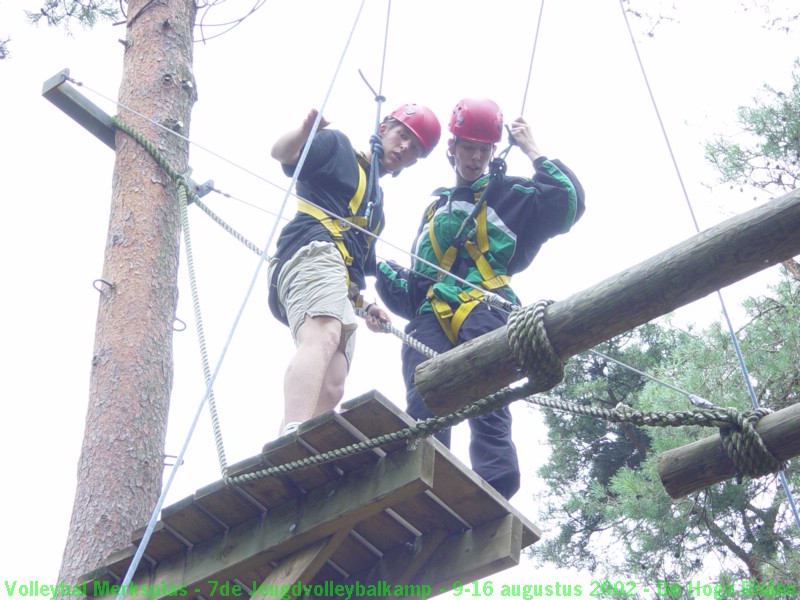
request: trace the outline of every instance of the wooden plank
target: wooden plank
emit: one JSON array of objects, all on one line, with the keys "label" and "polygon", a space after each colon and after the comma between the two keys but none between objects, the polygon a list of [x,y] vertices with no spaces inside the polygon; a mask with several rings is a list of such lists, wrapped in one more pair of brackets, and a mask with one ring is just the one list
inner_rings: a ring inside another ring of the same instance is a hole
[{"label": "wooden plank", "polygon": [[225,524],[230,528],[257,517],[267,510],[251,500],[236,486],[228,486],[221,480],[199,489],[195,492],[194,501],[205,510]]},{"label": "wooden plank", "polygon": [[515,515],[523,525],[522,543],[524,548],[541,539],[542,531],[510,504],[490,485],[472,470],[466,467],[445,447],[434,439],[436,451],[435,480],[432,492],[462,518],[472,526],[477,526],[502,517],[509,513]]},{"label": "wooden plank", "polygon": [[[262,454],[263,463],[267,466],[287,465],[291,463],[305,459],[318,453],[301,443],[299,432],[295,432],[271,442],[264,447]],[[331,464],[321,464],[323,465],[310,466],[279,476],[283,481],[290,482],[298,490],[305,492],[314,489],[340,477],[341,471],[336,470]],[[329,415],[321,415],[327,419]]]},{"label": "wooden plank", "polygon": [[[332,411],[326,414],[330,421],[325,428],[312,428],[307,431],[302,425],[297,432],[302,441],[318,452],[322,452],[340,449],[366,440],[366,436],[338,413]],[[376,462],[385,454],[381,449],[356,453],[334,461],[330,464],[344,472],[355,470]]]},{"label": "wooden plank", "polygon": [[[152,560],[159,561],[174,554],[183,552],[189,547],[177,536],[160,520],[155,526],[146,548],[145,555]],[[140,544],[146,531],[147,527],[143,527],[132,533],[132,543],[137,546]]]},{"label": "wooden plank", "polygon": [[[349,422],[369,438],[398,431],[415,424],[416,421],[386,398],[376,391],[372,391],[342,405],[342,417]],[[382,450],[387,453],[403,450],[407,447],[407,441],[401,440],[381,446]]]},{"label": "wooden plank", "polygon": [[[469,582],[483,578],[519,564],[521,552],[522,524],[518,518],[513,515],[508,515],[495,521],[487,523],[475,529],[452,536],[443,542],[435,554],[414,577],[411,583],[419,585],[429,585],[431,589],[431,596],[452,591],[454,581]],[[499,595],[499,589],[494,592]]]},{"label": "wooden plank", "polygon": [[[365,588],[382,585],[384,581],[394,586],[409,583],[431,558],[445,539],[453,534],[449,531],[441,529],[432,531],[415,539],[413,543],[398,545],[389,550],[366,571],[352,573],[348,578],[334,580],[344,585],[361,585]],[[362,592],[362,597],[367,594],[366,589]]]},{"label": "wooden plank", "polygon": [[193,495],[163,509],[161,513],[161,521],[190,543],[195,544],[203,540],[225,531],[228,527],[224,525],[197,504]]},{"label": "wooden plank", "polygon": [[375,553],[372,548],[366,546],[355,537],[349,534],[339,546],[329,559],[337,567],[344,572],[349,573],[357,572],[364,569],[364,565],[374,564],[379,559],[380,555]]},{"label": "wooden plank", "polygon": [[[281,560],[275,568],[252,593],[251,600],[264,600],[283,596],[285,590],[290,589],[298,582],[310,582],[325,562],[347,536],[347,529],[343,529],[333,535],[317,542]],[[278,594],[274,593],[277,589]]]},{"label": "wooden plank", "polygon": [[[481,524],[501,517],[512,511],[523,523],[524,548],[541,539],[541,530],[518,511],[477,474],[462,463],[442,444],[434,438],[429,438],[437,452],[433,493],[465,522],[471,525]],[[343,405],[343,416],[355,424],[369,436],[388,431],[395,431],[416,423],[411,417],[376,392],[370,392]],[[394,510],[423,533],[443,525],[436,520],[443,514],[438,507],[432,507],[429,500],[416,498]],[[450,514],[444,514],[444,519],[451,532],[460,529]],[[399,443],[394,447],[405,447],[406,443]]]},{"label": "wooden plank", "polygon": [[[281,504],[263,516],[236,526],[229,531],[196,545],[190,553],[181,553],[159,562],[148,576],[138,577],[135,583],[147,585],[157,581],[164,588],[185,586],[191,592],[204,582],[221,579],[223,573],[229,578],[279,559],[333,534],[408,498],[421,494],[433,485],[434,452],[431,444],[425,442],[412,451],[396,453],[363,470],[347,474],[341,479],[311,491],[304,496]],[[166,592],[162,595],[155,594],[153,599],[166,597]],[[116,591],[110,590],[109,595],[116,595]],[[127,597],[136,597],[128,591]]]},{"label": "wooden plank", "polygon": [[[549,340],[557,354],[564,360],[746,277],[800,253],[800,188],[715,226],[590,288],[549,306],[545,312],[544,322]],[[521,378],[507,340],[506,326],[422,363],[416,370],[415,379],[418,391],[434,414],[447,414],[486,396]]]},{"label": "wooden plank", "polygon": [[386,512],[382,512],[360,522],[354,527],[354,531],[360,535],[367,541],[380,551],[385,552],[394,547],[400,545],[413,542],[417,536],[396,519]]},{"label": "wooden plank", "polygon": [[[264,463],[272,465],[285,464],[310,457],[321,453],[340,449],[363,441],[366,437],[336,412],[330,411],[302,424],[297,431],[265,445],[262,452]],[[361,452],[315,466],[292,472],[282,477],[296,485],[298,489],[306,491],[340,477],[342,472],[354,470],[377,461],[385,453],[372,450]]]},{"label": "wooden plank", "polygon": [[[736,469],[724,448],[720,436],[715,435],[681,447],[664,452],[659,458],[657,465],[659,476],[665,489],[672,498],[678,498],[736,476]],[[770,451],[778,460],[783,461],[800,455],[800,402],[765,416],[758,422],[755,428]]]},{"label": "wooden plank", "polygon": [[443,506],[433,496],[422,494],[406,500],[393,506],[392,510],[414,527],[418,531],[423,534],[432,531],[444,528],[451,532],[462,531],[469,526]]},{"label": "wooden plank", "polygon": [[[391,585],[391,598],[416,598],[433,596],[453,591],[453,582],[458,580],[465,583],[485,577],[519,564],[521,554],[522,524],[514,515],[508,515],[463,532],[455,533],[444,530],[434,530],[420,537],[416,544],[399,546],[386,553],[368,572],[355,574],[343,583],[354,585],[359,583],[365,587],[372,585],[380,586],[383,581]],[[499,596],[499,589],[493,592]]]},{"label": "wooden plank", "polygon": [[[250,482],[239,484],[238,487],[252,498],[261,506],[268,510],[294,498],[298,492],[296,488],[279,476],[271,476]],[[263,456],[259,455],[242,461],[230,467],[228,473],[230,477],[234,477],[267,469],[272,466],[263,460]]]}]

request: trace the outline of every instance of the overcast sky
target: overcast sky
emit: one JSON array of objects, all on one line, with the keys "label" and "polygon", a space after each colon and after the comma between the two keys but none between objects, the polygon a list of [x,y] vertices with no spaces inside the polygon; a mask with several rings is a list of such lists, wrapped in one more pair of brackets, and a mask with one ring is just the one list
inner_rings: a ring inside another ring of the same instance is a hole
[{"label": "overcast sky", "polygon": [[[4,290],[2,359],[7,427],[0,446],[6,479],[4,538],[0,551],[2,580],[55,582],[72,509],[76,469],[84,426],[98,296],[91,283],[102,273],[114,154],[40,95],[43,82],[64,68],[85,85],[81,92],[112,115],[121,74],[123,28],[103,25],[94,31],[73,30],[74,36],[25,25],[21,5],[36,10],[37,0],[0,4],[0,37],[11,36],[11,58],[0,63],[3,102],[0,151],[7,212],[1,222]],[[489,96],[500,104],[509,122],[523,111],[544,154],[565,161],[579,176],[587,192],[587,213],[571,233],[548,243],[531,268],[514,282],[526,304],[541,298],[563,299],[664,250],[695,232],[616,0],[563,0],[546,4],[527,99],[524,95],[539,1],[407,0],[393,3],[383,89],[385,114],[400,103],[417,102],[432,106],[445,126],[453,105],[464,96]],[[199,95],[191,123],[193,177],[234,196],[209,195],[203,201],[251,240],[263,247],[289,182],[268,154],[274,139],[322,103],[361,2],[354,0],[271,0],[231,32],[195,47],[195,72]],[[797,36],[763,30],[756,13],[714,12],[724,3],[684,2],[652,39],[641,34],[641,23],[632,21],[642,58],[701,229],[752,207],[749,195],[719,187],[703,158],[702,141],[733,126],[737,106],[749,103],[764,82],[785,86],[798,45]],[[292,347],[288,330],[271,318],[266,305],[265,268],[244,304],[259,259],[198,211],[189,213],[209,352],[214,368],[241,305],[246,307],[214,387],[229,464],[256,454],[276,435],[282,404],[282,376]],[[376,104],[357,72],[360,68],[376,89],[380,80],[387,3],[373,0],[367,4],[325,110],[325,117],[365,150],[375,123]],[[454,182],[441,144],[433,154],[395,180],[385,180],[388,225],[378,254],[407,263],[409,258],[388,244],[408,249],[431,189]],[[178,454],[204,390],[186,274],[182,268],[178,315],[189,327],[175,336],[176,367],[167,453]],[[375,388],[404,408],[398,339],[361,330],[345,399]],[[166,504],[170,504],[221,478],[208,419],[204,414]],[[537,484],[535,470],[547,452],[536,412],[515,404],[515,438],[523,454],[523,488],[512,502],[545,531],[529,499]],[[251,5],[231,0],[205,15],[207,25],[244,15]],[[746,293],[764,292],[769,272],[724,292],[732,305]],[[719,306],[714,294],[693,306],[686,319],[718,319]],[[502,575],[510,583],[533,583],[530,569],[514,569]],[[508,172],[528,174],[530,164],[512,149]],[[538,570],[535,582],[554,584],[570,574]],[[453,447],[464,458],[464,425]]]}]

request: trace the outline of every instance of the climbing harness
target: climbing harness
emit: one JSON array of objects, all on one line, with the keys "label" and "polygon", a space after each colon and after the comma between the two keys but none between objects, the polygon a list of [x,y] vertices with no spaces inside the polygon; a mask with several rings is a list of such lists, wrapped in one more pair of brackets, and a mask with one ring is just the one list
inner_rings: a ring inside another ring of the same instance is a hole
[{"label": "climbing harness", "polygon": [[[426,214],[429,240],[440,267],[437,277],[437,282],[442,282],[452,270],[461,249],[465,250],[477,269],[481,277],[480,288],[476,286],[468,291],[460,291],[458,295],[459,305],[454,311],[451,303],[435,295],[435,283],[429,286],[426,296],[438,321],[451,343],[457,344],[460,329],[467,317],[487,296],[483,290],[493,291],[509,285],[511,278],[506,274],[496,274],[486,257],[489,247],[489,240],[487,220],[487,207],[488,199],[495,188],[502,183],[506,170],[505,154],[508,150],[491,161],[490,168],[489,181],[475,201],[472,211],[462,222],[455,236],[447,249],[443,251],[435,233],[434,218],[438,200],[430,205]],[[508,310],[513,309],[513,304],[506,300],[501,306]],[[492,300],[498,298],[498,294],[492,294]]]},{"label": "climbing harness", "polygon": [[[547,305],[537,304],[533,310],[538,316],[528,314],[528,309],[514,310],[514,306],[506,301],[502,305],[512,312],[508,325],[509,345],[513,350],[515,357],[530,380],[519,388],[506,388],[445,417],[431,418],[394,434],[383,436],[333,452],[273,468],[269,470],[236,478],[228,477],[217,419],[212,409],[212,416],[223,475],[223,480],[228,484],[237,484],[255,478],[259,478],[302,468],[379,446],[398,439],[410,440],[428,436],[442,429],[450,427],[466,419],[495,410],[525,396],[531,402],[581,414],[587,407],[558,405],[546,399],[533,400],[531,395],[549,389],[563,378],[563,366],[557,356],[547,349],[549,343],[535,342],[539,349],[534,350],[524,323],[533,322],[532,329],[543,331],[542,316]],[[693,411],[682,414],[693,424],[719,427],[725,438],[734,440],[726,443],[726,448],[742,445],[735,440],[740,439],[747,448],[766,449],[752,426],[765,413],[761,408],[750,414],[741,415],[730,409],[725,409],[722,414],[701,419],[695,416],[709,411]],[[476,225],[476,241],[464,239],[463,246],[478,269],[485,284],[497,276],[481,268],[480,261],[485,251],[481,246],[480,221],[485,219],[485,205],[481,206],[482,197],[477,203],[471,217]],[[623,406],[599,416],[613,420],[653,426],[657,421],[645,413],[640,413]],[[731,455],[740,475],[760,476],[783,466],[779,463],[773,463],[767,467],[751,465],[757,462],[746,458],[740,460]],[[192,191],[186,184],[184,176],[168,169],[168,165],[158,162],[178,184],[178,193],[184,208],[187,198],[192,198]],[[467,293],[470,299],[465,302],[489,301],[494,295],[490,291],[503,285],[492,287],[490,282],[483,292]],[[136,565],[153,529],[154,521],[163,500],[163,493],[132,565]],[[363,195],[358,208],[351,216],[364,217],[367,228],[372,231],[371,217],[374,209],[369,196],[362,215],[357,215],[363,201]],[[359,225],[348,219],[339,219],[326,215],[319,220],[346,221],[354,226]],[[676,419],[671,423],[659,426],[683,425],[687,422]],[[458,326],[459,319],[455,313],[448,318]],[[207,397],[213,406],[211,387],[209,383]],[[371,178],[378,172],[374,169],[370,169]],[[436,256],[441,262],[450,248],[440,257]],[[211,379],[205,368],[207,383]],[[125,579],[130,582],[131,569]],[[539,363],[546,365],[539,372]],[[153,155],[154,146],[147,148]],[[377,154],[373,147],[373,161]],[[114,125],[126,131],[119,123]],[[169,489],[171,478],[164,491]],[[742,456],[749,456],[749,449]],[[368,182],[364,188],[372,188]]]},{"label": "climbing harness", "polygon": [[[345,217],[337,217],[306,200],[298,197],[297,206],[299,212],[310,215],[319,221],[329,233],[333,241],[337,247],[348,269],[353,263],[353,259],[345,243],[344,233],[349,230],[355,225],[373,234],[364,236],[368,250],[372,245],[384,223],[382,215],[374,225],[371,211],[375,204],[375,195],[380,196],[380,189],[376,183],[372,185],[372,176],[373,168],[363,153],[357,154],[358,180],[355,193],[348,202],[349,210],[349,215]],[[366,170],[370,171],[370,186],[367,179]],[[346,283],[350,288],[350,280],[348,271]],[[366,196],[367,204],[363,203]]]},{"label": "climbing harness", "polygon": [[[523,385],[513,388],[507,387],[448,415],[426,419],[395,433],[379,436],[350,446],[256,472],[232,477],[227,474],[227,467],[213,392],[209,392],[209,404],[223,479],[228,485],[236,485],[257,479],[283,474],[335,460],[400,440],[411,443],[471,418],[495,411],[519,399],[543,407],[642,426],[668,427],[694,425],[719,428],[724,447],[736,468],[738,482],[745,476],[756,477],[785,470],[785,464],[772,455],[754,428],[758,420],[772,411],[761,409],[743,413],[731,408],[720,408],[662,413],[646,413],[621,405],[610,411],[557,400],[536,395],[552,388],[563,379],[564,369],[561,361],[550,344],[544,328],[544,313],[551,301],[541,301],[529,307],[512,307],[507,326],[508,342],[515,359],[528,379]],[[178,193],[197,322],[201,323],[194,271],[186,208],[189,201],[200,204],[185,176],[170,168],[156,147],[116,118],[112,124],[139,142],[178,185]],[[387,324],[381,325],[428,358],[436,357],[436,352]],[[206,380],[211,381],[202,328],[199,324],[198,335],[200,339]],[[362,317],[367,315],[362,307],[355,310]]]},{"label": "climbing harness", "polygon": [[[135,554],[123,579],[117,599],[121,600],[143,556],[157,523],[157,519],[169,490],[186,451],[193,431],[199,419],[200,411],[207,400],[211,410],[220,467],[224,481],[227,476],[228,466],[224,454],[222,440],[213,399],[213,383],[248,298],[254,287],[256,279],[266,255],[266,251],[277,229],[279,218],[274,224],[265,248],[259,255],[261,259],[251,281],[247,295],[230,332],[221,356],[213,374],[209,373],[207,357],[204,357],[204,373],[206,380],[206,392],[195,415],[190,432],[185,440],[180,453],[160,494]],[[184,177],[174,172],[162,159],[159,163],[174,180],[179,182],[179,198],[184,205],[185,194],[191,197],[193,193],[187,184]],[[362,0],[342,54],[332,80],[335,81],[367,0]],[[322,113],[320,110],[308,144],[300,155],[299,164],[303,164],[311,141]],[[298,174],[296,170],[292,178],[292,183],[284,198],[281,208],[282,213]],[[153,145],[145,140],[146,148],[158,163],[159,154]],[[324,102],[323,108],[331,92],[332,82]],[[202,339],[202,329],[198,325],[198,337]],[[120,120],[114,119],[114,126],[119,128]],[[195,309],[199,312],[199,306],[195,301]]]}]

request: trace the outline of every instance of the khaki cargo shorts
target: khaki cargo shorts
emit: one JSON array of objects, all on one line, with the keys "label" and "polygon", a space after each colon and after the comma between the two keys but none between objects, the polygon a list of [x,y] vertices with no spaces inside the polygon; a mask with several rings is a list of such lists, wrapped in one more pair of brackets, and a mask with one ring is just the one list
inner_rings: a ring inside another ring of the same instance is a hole
[{"label": "khaki cargo shorts", "polygon": [[[313,241],[296,252],[283,266],[277,280],[277,291],[281,306],[286,315],[293,338],[297,345],[297,332],[307,316],[326,316],[335,318],[342,323],[342,335],[345,342],[345,353],[349,366],[352,361],[355,343],[355,331],[357,327],[356,315],[348,295],[346,266],[340,253],[334,243],[319,241]],[[277,261],[273,260],[270,264],[268,274],[270,282]]]}]

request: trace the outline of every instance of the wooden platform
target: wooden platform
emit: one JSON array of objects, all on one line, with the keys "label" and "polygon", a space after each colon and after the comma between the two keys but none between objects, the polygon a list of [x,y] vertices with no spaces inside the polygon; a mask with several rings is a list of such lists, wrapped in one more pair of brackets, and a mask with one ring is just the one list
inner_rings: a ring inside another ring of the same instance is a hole
[{"label": "wooden platform", "polygon": [[[308,588],[301,595],[330,598],[348,595],[335,585],[354,585],[353,598],[391,594],[392,598],[431,596],[452,590],[453,581],[471,582],[519,563],[521,550],[539,540],[541,532],[485,482],[432,437],[414,444],[398,443],[278,477],[270,477],[239,486],[227,486],[221,481],[199,489],[195,494],[164,509],[126,596],[160,598],[186,589],[185,598],[235,597],[238,588],[239,597],[276,598],[299,582]],[[233,476],[292,461],[404,428],[414,421],[375,391],[343,404],[339,413],[329,413],[303,424],[299,431],[267,444],[259,455],[230,467]],[[145,530],[134,533],[132,546],[111,556],[104,567],[82,577],[88,596],[116,596]]]}]

